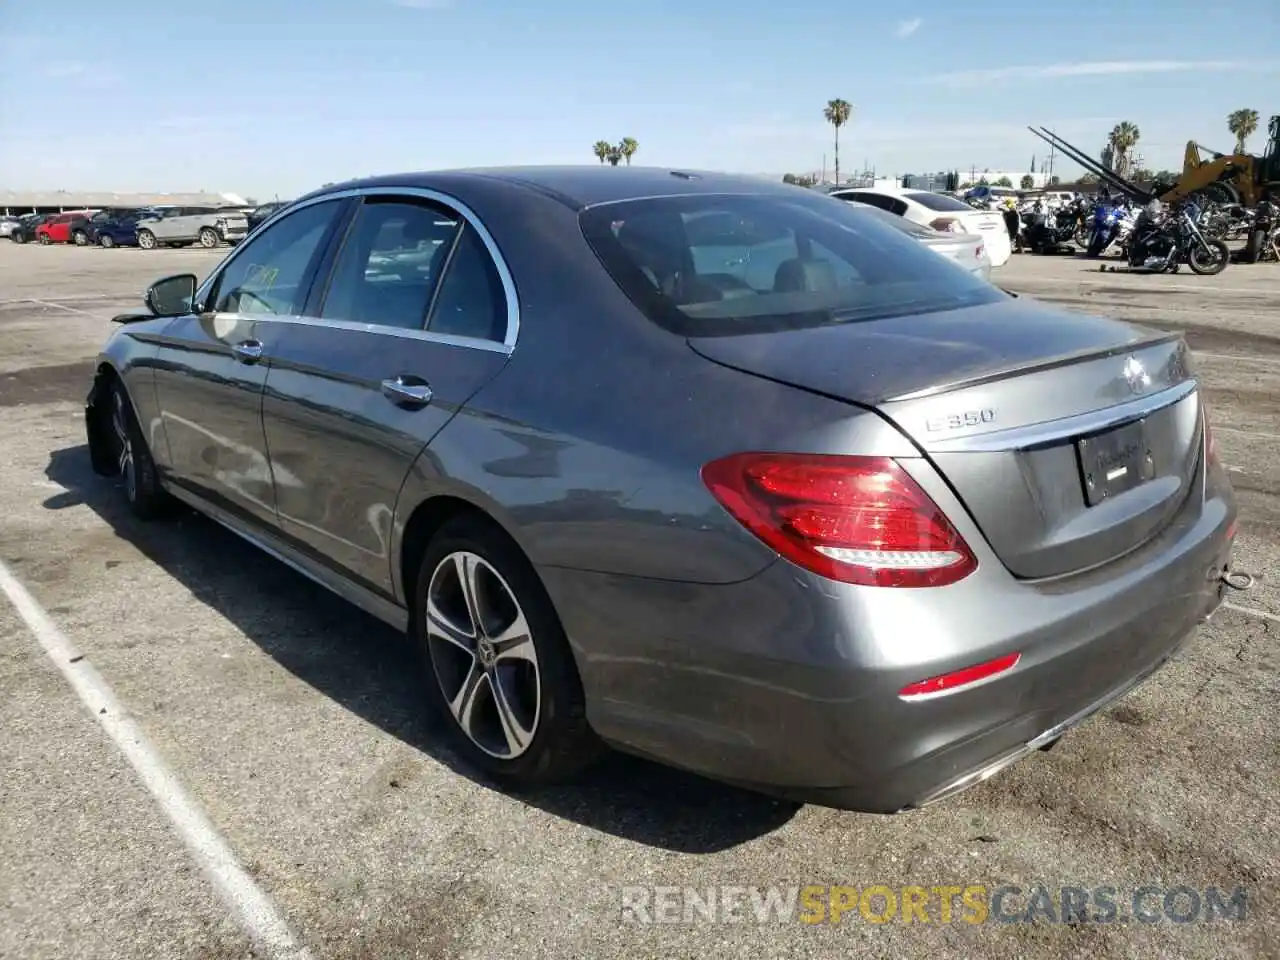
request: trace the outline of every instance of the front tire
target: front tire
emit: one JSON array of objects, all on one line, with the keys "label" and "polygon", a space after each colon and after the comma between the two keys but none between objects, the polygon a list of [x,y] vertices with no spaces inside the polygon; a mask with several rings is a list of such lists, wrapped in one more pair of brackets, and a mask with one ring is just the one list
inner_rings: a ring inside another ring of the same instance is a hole
[{"label": "front tire", "polygon": [[1212,240],[1206,239],[1205,243],[1209,250],[1197,245],[1191,247],[1188,253],[1188,264],[1194,274],[1207,276],[1220,274],[1228,265],[1230,253],[1228,246],[1224,240]]},{"label": "front tire", "polygon": [[154,520],[167,514],[172,506],[172,501],[160,485],[157,470],[133,409],[132,404],[122,383],[117,381],[112,385],[110,418],[118,469],[127,502],[133,515],[142,520]]},{"label": "front tire", "polygon": [[137,238],[139,246],[143,249],[148,250],[154,250],[157,245],[156,237],[152,231],[144,229],[137,232]]},{"label": "front tire", "polygon": [[51,239],[48,234],[39,234],[37,238],[40,245],[49,245],[52,243]]},{"label": "front tire", "polygon": [[427,547],[417,576],[411,633],[423,657],[430,700],[440,714],[458,751],[490,776],[520,788],[563,780],[587,767],[604,749],[586,721],[583,691],[569,645],[552,603],[531,564],[505,534],[481,518],[463,517],[447,523]]}]

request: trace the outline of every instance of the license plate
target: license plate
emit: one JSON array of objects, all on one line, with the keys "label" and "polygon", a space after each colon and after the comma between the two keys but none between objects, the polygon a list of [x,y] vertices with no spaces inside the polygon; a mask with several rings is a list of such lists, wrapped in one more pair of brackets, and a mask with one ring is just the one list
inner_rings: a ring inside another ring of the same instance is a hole
[{"label": "license plate", "polygon": [[1139,420],[1100,434],[1077,440],[1077,452],[1086,499],[1090,506],[1096,505],[1111,497],[1121,494],[1153,478],[1155,474],[1155,463],[1149,447],[1145,421]]}]

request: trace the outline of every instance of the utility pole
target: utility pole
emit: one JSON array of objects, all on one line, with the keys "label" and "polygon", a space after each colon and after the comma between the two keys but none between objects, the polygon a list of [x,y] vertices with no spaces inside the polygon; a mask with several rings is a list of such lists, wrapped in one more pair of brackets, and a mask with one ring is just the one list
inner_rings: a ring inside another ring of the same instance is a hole
[{"label": "utility pole", "polygon": [[823,155],[822,166],[821,183],[826,184],[826,156],[825,151]]}]

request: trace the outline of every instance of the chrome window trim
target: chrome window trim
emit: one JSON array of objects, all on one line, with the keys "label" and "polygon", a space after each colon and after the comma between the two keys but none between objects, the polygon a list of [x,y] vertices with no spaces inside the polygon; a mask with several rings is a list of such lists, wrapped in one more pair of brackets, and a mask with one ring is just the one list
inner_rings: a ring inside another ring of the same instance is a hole
[{"label": "chrome window trim", "polygon": [[[483,339],[371,324],[321,319],[307,316],[292,316],[241,314],[220,314],[224,316],[240,316],[260,322],[267,320],[304,325],[327,327],[398,336],[507,354],[513,352],[518,338],[520,322],[519,300],[512,273],[496,242],[476,213],[459,200],[439,191],[423,187],[382,185],[375,187],[358,187],[323,193],[291,204],[263,223],[252,233],[255,238],[277,219],[318,203],[355,197],[386,196],[424,199],[456,211],[477,234],[486,248],[499,275],[506,302],[507,328],[502,342]],[[247,236],[201,284],[196,293],[194,300],[201,305],[211,286],[240,254],[250,247]]]},{"label": "chrome window trim", "polygon": [[934,441],[926,444],[930,452],[996,452],[1029,451],[1057,445],[1079,436],[1115,428],[1141,419],[1159,410],[1180,403],[1196,392],[1199,385],[1197,379],[1190,379],[1165,390],[1130,401],[1071,417],[964,437]]},{"label": "chrome window trim", "polygon": [[[510,355],[512,348],[499,342],[450,334],[434,333],[426,330],[405,328],[340,320],[324,319],[301,315],[255,314],[224,312],[212,316],[262,324],[280,324],[335,329],[411,339]],[[268,354],[263,360],[271,360]]]}]

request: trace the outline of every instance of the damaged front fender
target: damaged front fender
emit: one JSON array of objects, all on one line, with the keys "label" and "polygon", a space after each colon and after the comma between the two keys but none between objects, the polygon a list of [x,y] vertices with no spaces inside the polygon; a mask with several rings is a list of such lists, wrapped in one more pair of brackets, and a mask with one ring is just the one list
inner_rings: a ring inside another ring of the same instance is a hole
[{"label": "damaged front fender", "polygon": [[85,403],[85,427],[91,465],[96,474],[106,477],[116,476],[119,472],[119,459],[116,449],[116,440],[111,424],[111,408],[112,386],[115,374],[108,365],[102,364],[96,373]]}]

